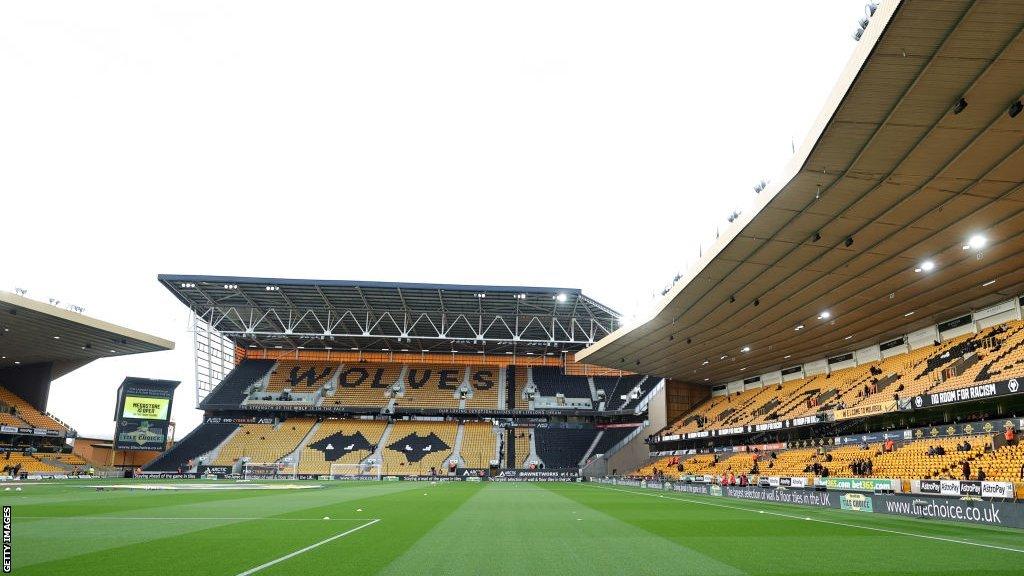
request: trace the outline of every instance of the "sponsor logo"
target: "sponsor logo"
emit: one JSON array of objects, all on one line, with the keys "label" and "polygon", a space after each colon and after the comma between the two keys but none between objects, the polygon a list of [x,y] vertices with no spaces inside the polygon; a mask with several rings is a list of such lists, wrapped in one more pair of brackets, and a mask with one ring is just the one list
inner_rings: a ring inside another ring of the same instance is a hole
[{"label": "sponsor logo", "polygon": [[1017,392],[1019,388],[1019,384],[1017,380],[1018,379],[1010,379],[1008,382],[1008,388],[1012,393],[1016,393]]},{"label": "sponsor logo", "polygon": [[960,481],[960,494],[966,496],[982,496],[982,485],[980,481]]},{"label": "sponsor logo", "polygon": [[982,496],[992,498],[1014,498],[1014,489],[1012,483],[1000,482],[994,482],[982,481],[981,486]]},{"label": "sponsor logo", "polygon": [[853,493],[843,494],[840,500],[841,509],[864,512],[873,512],[873,506],[871,498],[862,494]]}]

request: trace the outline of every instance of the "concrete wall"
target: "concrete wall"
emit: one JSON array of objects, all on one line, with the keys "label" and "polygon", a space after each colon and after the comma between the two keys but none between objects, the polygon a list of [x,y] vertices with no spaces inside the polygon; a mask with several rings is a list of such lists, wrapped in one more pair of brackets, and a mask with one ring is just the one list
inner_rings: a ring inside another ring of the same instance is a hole
[{"label": "concrete wall", "polygon": [[603,461],[592,468],[588,467],[586,473],[591,474],[590,470],[594,470],[593,475],[599,475],[595,472],[603,467],[604,474],[612,474],[614,469],[616,474],[624,474],[630,472],[646,463],[650,458],[650,450],[644,439],[664,428],[668,423],[666,415],[666,387],[655,394],[650,400],[648,410],[648,425],[645,429],[626,445],[609,457],[597,459]]}]

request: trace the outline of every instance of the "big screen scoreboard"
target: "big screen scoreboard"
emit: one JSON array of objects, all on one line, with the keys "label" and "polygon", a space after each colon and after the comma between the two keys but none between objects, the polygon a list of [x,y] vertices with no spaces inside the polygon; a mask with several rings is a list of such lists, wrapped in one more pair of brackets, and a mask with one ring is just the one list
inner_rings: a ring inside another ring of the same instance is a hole
[{"label": "big screen scoreboard", "polygon": [[115,417],[116,425],[114,444],[115,450],[150,450],[161,451],[166,448],[174,391],[181,382],[128,377],[122,383],[118,389]]}]

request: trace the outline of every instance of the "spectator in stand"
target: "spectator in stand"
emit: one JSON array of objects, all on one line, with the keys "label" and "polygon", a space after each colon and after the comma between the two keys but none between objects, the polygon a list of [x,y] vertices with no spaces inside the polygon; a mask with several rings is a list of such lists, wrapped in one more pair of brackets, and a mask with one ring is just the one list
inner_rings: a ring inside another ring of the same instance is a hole
[{"label": "spectator in stand", "polygon": [[964,451],[970,451],[972,448],[971,444],[965,438],[964,445]]},{"label": "spectator in stand", "polygon": [[1016,437],[1015,430],[1013,426],[1008,426],[1004,433],[1004,438],[1007,446],[1012,445],[1015,441]]},{"label": "spectator in stand", "polygon": [[946,454],[944,447],[941,445],[939,445],[935,447],[935,455],[942,456]]},{"label": "spectator in stand", "polygon": [[890,438],[885,441],[883,451],[886,452],[892,452],[894,449],[894,441]]},{"label": "spectator in stand", "polygon": [[936,451],[934,446],[929,446],[926,455],[930,457],[936,455]]},{"label": "spectator in stand", "polygon": [[987,476],[986,475],[985,470],[979,467],[977,475],[977,480],[980,481],[985,481]]},{"label": "spectator in stand", "polygon": [[962,467],[963,480],[970,480],[971,476],[971,470],[969,461],[964,461]]}]

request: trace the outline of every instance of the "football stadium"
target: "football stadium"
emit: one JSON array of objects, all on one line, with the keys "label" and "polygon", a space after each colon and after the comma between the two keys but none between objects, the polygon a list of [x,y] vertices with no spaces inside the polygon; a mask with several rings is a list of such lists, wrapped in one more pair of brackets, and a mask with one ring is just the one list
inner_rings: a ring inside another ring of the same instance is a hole
[{"label": "football stadium", "polygon": [[[855,34],[856,47],[807,137],[777,179],[758,185],[754,208],[735,213],[710,248],[666,288],[649,314],[635,321],[587,294],[587,287],[480,285],[318,279],[166,273],[151,281],[188,317],[192,360],[174,381],[126,373],[110,405],[113,436],[89,439],[75,430],[76,413],[50,414],[51,382],[99,360],[172,351],[176,343],[16,293],[0,292],[0,501],[3,505],[3,570],[15,574],[702,574],[1024,574],[1024,158],[1024,0],[888,0],[869,4]],[[171,411],[192,382],[202,423],[177,435]]]}]

